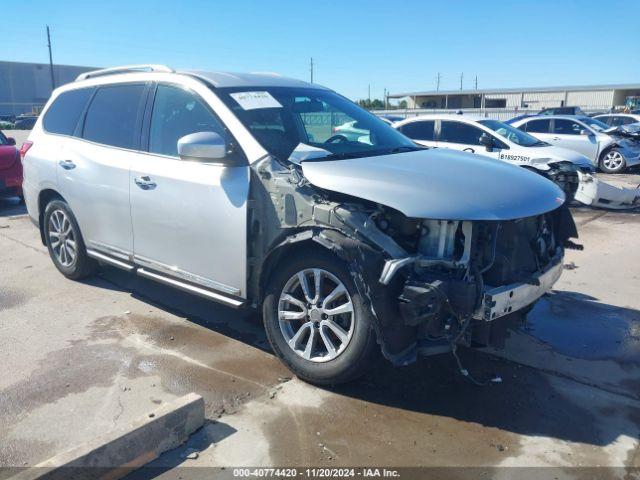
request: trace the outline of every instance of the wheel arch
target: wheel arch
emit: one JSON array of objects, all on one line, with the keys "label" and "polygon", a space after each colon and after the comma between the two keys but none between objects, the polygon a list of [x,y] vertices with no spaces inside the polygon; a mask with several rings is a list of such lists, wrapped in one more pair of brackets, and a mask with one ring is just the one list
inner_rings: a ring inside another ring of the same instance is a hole
[{"label": "wheel arch", "polygon": [[39,193],[38,198],[38,222],[41,240],[43,245],[46,245],[46,242],[44,232],[44,213],[47,205],[53,200],[57,200],[66,201],[60,193],[53,189],[44,189]]},{"label": "wheel arch", "polygon": [[275,268],[286,258],[301,251],[322,251],[326,252],[331,250],[314,239],[314,232],[310,229],[288,237],[283,241],[274,246],[265,257],[259,272],[259,277],[257,282],[254,286],[254,303],[259,306],[262,305],[264,298],[267,285]]}]

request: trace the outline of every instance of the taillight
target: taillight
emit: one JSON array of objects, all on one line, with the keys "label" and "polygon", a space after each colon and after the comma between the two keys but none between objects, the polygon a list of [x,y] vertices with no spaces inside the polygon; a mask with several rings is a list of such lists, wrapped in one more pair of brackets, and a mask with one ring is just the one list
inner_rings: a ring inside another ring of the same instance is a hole
[{"label": "taillight", "polygon": [[33,142],[29,141],[25,141],[22,145],[19,151],[20,156],[23,161],[26,154],[33,144]]}]

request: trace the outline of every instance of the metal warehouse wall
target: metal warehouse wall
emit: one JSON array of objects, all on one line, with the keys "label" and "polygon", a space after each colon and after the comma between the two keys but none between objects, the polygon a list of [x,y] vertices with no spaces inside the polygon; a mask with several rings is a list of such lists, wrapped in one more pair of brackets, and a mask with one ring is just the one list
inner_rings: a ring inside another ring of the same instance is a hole
[{"label": "metal warehouse wall", "polygon": [[[52,91],[49,64],[42,64],[0,61],[0,115],[17,115],[23,113],[29,113],[35,108],[40,107],[46,103]],[[56,87],[74,80],[81,73],[96,69],[92,67],[54,65],[54,75]]]},{"label": "metal warehouse wall", "polygon": [[610,107],[614,105],[613,101],[614,91],[612,90],[604,90],[600,91],[590,91],[568,92],[566,105],[571,106],[601,106],[604,108]]},{"label": "metal warehouse wall", "polygon": [[521,93],[496,93],[494,94],[486,94],[485,97],[487,99],[506,99],[506,107],[510,107],[512,108],[522,106],[520,105]]}]

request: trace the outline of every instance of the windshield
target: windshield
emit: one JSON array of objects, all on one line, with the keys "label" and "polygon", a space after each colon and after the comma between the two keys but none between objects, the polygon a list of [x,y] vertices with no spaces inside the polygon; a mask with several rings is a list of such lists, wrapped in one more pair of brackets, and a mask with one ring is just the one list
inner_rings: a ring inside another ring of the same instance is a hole
[{"label": "windshield", "polygon": [[7,138],[1,131],[0,133],[0,145],[9,145],[9,142]]},{"label": "windshield", "polygon": [[580,120],[582,122],[590,127],[594,130],[600,132],[598,131],[603,131],[608,129],[611,128],[610,126],[596,119],[595,119],[588,117],[581,117]]},{"label": "windshield", "polygon": [[479,123],[489,128],[498,134],[511,142],[524,147],[543,146],[547,145],[546,143],[512,126],[496,120],[480,120]]},{"label": "windshield", "polygon": [[315,154],[315,158],[336,159],[387,154],[422,149],[409,139],[372,114],[332,91],[312,88],[276,87],[252,87],[230,88],[216,88],[215,92],[269,153],[281,159],[289,159],[293,151],[303,144],[322,150],[322,154]]}]

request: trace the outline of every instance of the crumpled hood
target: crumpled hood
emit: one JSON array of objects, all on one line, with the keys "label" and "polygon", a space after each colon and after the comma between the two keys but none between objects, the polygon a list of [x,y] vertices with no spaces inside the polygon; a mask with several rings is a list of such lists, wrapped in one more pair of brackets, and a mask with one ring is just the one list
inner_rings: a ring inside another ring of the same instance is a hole
[{"label": "crumpled hood", "polygon": [[507,220],[538,215],[555,209],[564,202],[565,197],[560,188],[540,175],[498,160],[482,157],[469,153],[443,149],[434,149],[388,155],[340,160],[308,160],[301,163],[304,175],[310,183],[318,187],[379,203],[398,210],[408,217],[450,220]]}]

